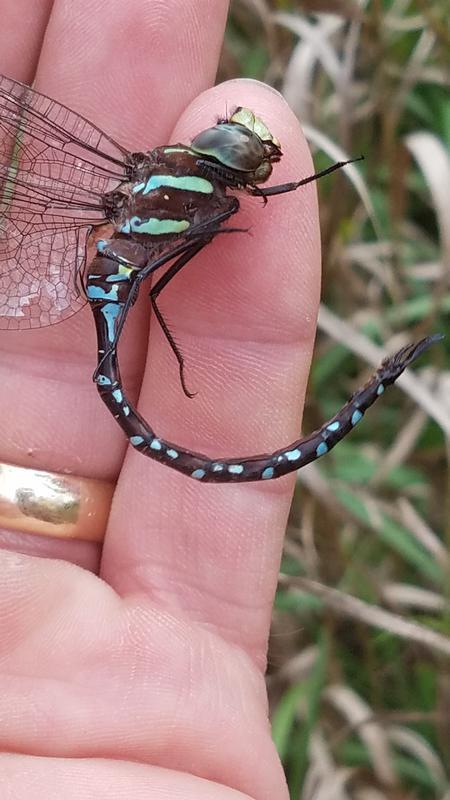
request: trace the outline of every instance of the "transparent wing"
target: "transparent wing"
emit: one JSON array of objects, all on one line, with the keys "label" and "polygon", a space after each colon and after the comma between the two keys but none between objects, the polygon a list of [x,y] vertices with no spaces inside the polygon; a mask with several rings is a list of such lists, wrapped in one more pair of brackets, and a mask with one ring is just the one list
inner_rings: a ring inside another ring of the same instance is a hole
[{"label": "transparent wing", "polygon": [[0,76],[0,328],[14,329],[45,326],[69,317],[86,302],[79,290],[78,276],[85,265],[87,238],[92,228],[105,222],[104,196],[126,177],[126,150],[81,116],[19,82]]},{"label": "transparent wing", "polygon": [[19,266],[7,273],[0,273],[0,328],[14,330],[42,327],[54,324],[68,318],[82,308],[86,300],[80,289],[75,270],[82,269],[86,260],[86,241],[89,230],[74,227],[55,231],[32,234],[23,239],[23,244],[16,250],[15,257],[20,260],[23,251],[23,258],[27,265],[26,271]]}]

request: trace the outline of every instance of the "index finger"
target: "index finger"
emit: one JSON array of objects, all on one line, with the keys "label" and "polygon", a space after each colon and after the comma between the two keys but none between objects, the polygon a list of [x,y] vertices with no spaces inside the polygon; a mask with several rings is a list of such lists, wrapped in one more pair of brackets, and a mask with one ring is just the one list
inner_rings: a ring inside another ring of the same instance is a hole
[{"label": "index finger", "polygon": [[[308,186],[295,193],[270,199],[265,209],[260,201],[243,196],[242,211],[232,219],[232,226],[249,227],[249,232],[219,236],[180,273],[161,296],[161,307],[185,355],[190,385],[199,393],[192,401],[182,395],[175,361],[159,328],[152,325],[146,370],[138,408],[157,433],[181,445],[219,457],[251,455],[286,445],[297,436],[312,349],[319,293],[320,251],[315,187]],[[215,627],[263,661],[284,530],[293,486],[290,478],[264,484],[212,485],[199,484],[130,450],[127,454],[115,496],[104,552],[103,575],[123,594],[142,590],[169,607],[182,607],[184,612]],[[185,142],[239,104],[252,108],[281,140],[284,155],[270,183],[297,179],[313,172],[310,155],[299,124],[279,94],[256,82],[234,81],[204,92],[186,110],[170,141]]]}]

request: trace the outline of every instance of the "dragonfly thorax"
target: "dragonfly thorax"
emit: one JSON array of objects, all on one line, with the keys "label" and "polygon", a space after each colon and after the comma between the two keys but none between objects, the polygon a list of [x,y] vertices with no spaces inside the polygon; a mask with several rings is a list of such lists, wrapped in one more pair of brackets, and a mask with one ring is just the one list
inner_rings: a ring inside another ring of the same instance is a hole
[{"label": "dragonfly thorax", "polygon": [[119,188],[105,196],[105,213],[114,226],[117,233],[135,238],[153,248],[185,234],[200,224],[205,225],[218,214],[229,209],[231,200],[226,195],[226,187],[217,177],[215,173],[207,174],[192,149],[183,145],[156,148],[147,154],[146,161],[139,164],[132,174],[132,180],[124,181]]}]

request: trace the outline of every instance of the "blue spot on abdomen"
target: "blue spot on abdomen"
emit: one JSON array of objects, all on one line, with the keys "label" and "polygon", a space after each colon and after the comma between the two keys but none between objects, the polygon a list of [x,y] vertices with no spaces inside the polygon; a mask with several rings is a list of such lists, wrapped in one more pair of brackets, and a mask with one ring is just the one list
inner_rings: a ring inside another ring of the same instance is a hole
[{"label": "blue spot on abdomen", "polygon": [[233,465],[228,465],[228,472],[232,474],[242,474],[244,470],[244,467],[240,464],[231,464]]},{"label": "blue spot on abdomen", "polygon": [[301,450],[297,448],[295,448],[295,449],[287,451],[284,454],[287,460],[292,462],[297,460],[300,459],[301,455]]},{"label": "blue spot on abdomen", "polygon": [[340,426],[340,422],[339,421],[335,421],[326,426],[326,429],[331,432],[335,432],[335,431],[339,430]]},{"label": "blue spot on abdomen", "polygon": [[200,468],[195,470],[191,473],[191,477],[198,480],[202,479],[206,474],[205,470]]},{"label": "blue spot on abdomen", "polygon": [[351,422],[352,426],[354,426],[362,419],[363,415],[363,413],[358,409],[356,409],[353,413],[351,418]]}]

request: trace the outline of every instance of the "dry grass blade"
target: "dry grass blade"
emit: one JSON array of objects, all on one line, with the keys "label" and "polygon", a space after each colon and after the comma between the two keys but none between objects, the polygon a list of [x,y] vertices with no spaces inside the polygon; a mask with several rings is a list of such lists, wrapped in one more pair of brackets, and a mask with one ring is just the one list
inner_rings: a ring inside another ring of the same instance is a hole
[{"label": "dry grass blade", "polygon": [[344,685],[331,685],[324,691],[324,697],[346,719],[351,730],[355,731],[367,748],[373,769],[379,780],[384,784],[391,786],[395,784],[395,773],[392,763],[392,759],[386,734],[381,725],[374,719],[375,714],[368,704],[350,688]]},{"label": "dry grass blade", "polygon": [[[364,206],[366,212],[372,223],[374,229],[378,238],[382,238],[381,230],[377,220],[376,213],[371,200],[369,191],[360,171],[354,164],[350,164],[343,168],[347,173],[359,196]],[[306,123],[302,123],[303,130],[308,141],[313,143],[330,157],[334,161],[345,161],[352,157],[322,132],[315,127]]]},{"label": "dry grass blade", "polygon": [[427,416],[423,410],[419,408],[413,412],[398,431],[389,449],[385,455],[370,483],[372,487],[382,484],[391,471],[406,461],[409,455],[413,452],[419,438],[427,421]]},{"label": "dry grass blade", "polygon": [[446,612],[450,611],[450,602],[441,595],[414,585],[410,585],[395,583],[388,583],[383,586],[381,590],[382,596],[386,603],[399,610],[404,610],[413,609],[420,612],[427,613],[433,612],[438,613]]},{"label": "dry grass blade", "polygon": [[402,726],[393,725],[389,725],[387,730],[390,741],[398,748],[408,753],[417,762],[422,762],[429,772],[432,777],[435,784],[441,790],[449,788],[449,780],[446,774],[444,766],[435,751],[430,745],[418,732]]},{"label": "dry grass blade", "polygon": [[388,631],[394,635],[442,655],[450,657],[450,638],[378,607],[367,603],[335,589],[330,588],[318,582],[301,577],[289,578],[284,578],[283,583],[288,582],[291,591],[299,590],[309,592],[315,596],[321,598],[328,608],[332,609],[340,615],[361,621],[365,624],[374,626],[382,630]]},{"label": "dry grass blade", "polygon": [[405,139],[405,143],[417,161],[429,189],[435,211],[439,229],[444,263],[448,272],[450,268],[450,160],[449,153],[442,142],[433,134],[426,131],[422,131],[408,135]]},{"label": "dry grass blade", "polygon": [[336,767],[327,774],[318,777],[317,774],[307,775],[305,781],[305,788],[302,794],[302,800],[350,800],[351,795],[347,792],[347,785],[355,771],[347,768]]},{"label": "dry grass blade", "polygon": [[342,80],[342,66],[336,54],[335,48],[328,38],[343,27],[343,21],[337,17],[318,17],[316,24],[312,24],[302,17],[287,13],[280,12],[274,15],[274,20],[298,36],[314,55],[315,59],[319,61],[323,68],[335,85],[339,85]]},{"label": "dry grass blade", "polygon": [[283,664],[278,673],[277,677],[287,681],[291,684],[298,683],[307,679],[317,662],[318,654],[318,650],[316,646],[310,646],[304,648],[301,652],[297,653]]},{"label": "dry grass blade", "polygon": [[279,13],[274,15],[274,20],[300,37],[294,49],[289,60],[284,77],[282,88],[283,95],[301,120],[311,119],[314,102],[314,80],[316,69],[319,64],[335,84],[341,84],[341,67],[333,46],[329,43],[329,38],[342,27],[342,22],[334,17],[317,18],[317,22],[314,26],[302,18],[286,13]]},{"label": "dry grass blade", "polygon": [[433,556],[436,561],[444,570],[448,570],[450,563],[450,558],[448,550],[437,535],[419,514],[407,498],[401,497],[397,501],[397,506],[399,513],[398,518],[400,523],[404,525],[409,529],[416,540]]}]

